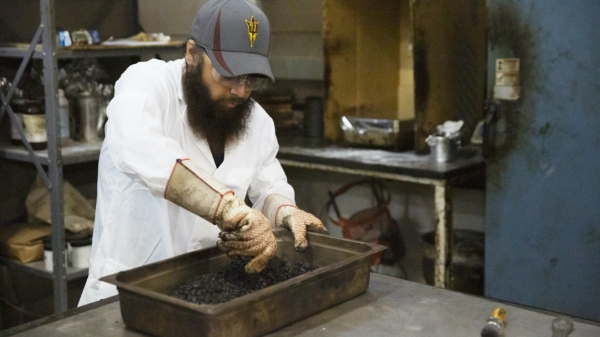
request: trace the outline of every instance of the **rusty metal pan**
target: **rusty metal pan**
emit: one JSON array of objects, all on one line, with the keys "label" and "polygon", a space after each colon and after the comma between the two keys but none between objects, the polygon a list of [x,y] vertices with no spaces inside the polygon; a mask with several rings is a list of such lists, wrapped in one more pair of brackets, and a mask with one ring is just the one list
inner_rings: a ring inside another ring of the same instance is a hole
[{"label": "rusty metal pan", "polygon": [[278,243],[277,256],[291,262],[308,262],[319,267],[313,271],[221,304],[197,304],[171,297],[172,291],[196,275],[216,270],[230,263],[230,259],[216,248],[210,248],[189,253],[105,277],[101,280],[117,286],[123,320],[128,327],[157,336],[259,336],[273,331],[364,293],[369,285],[371,255],[383,250],[386,246],[338,238],[327,235],[308,233],[309,249],[301,254],[294,249],[292,235],[286,229],[275,229],[274,233]]}]

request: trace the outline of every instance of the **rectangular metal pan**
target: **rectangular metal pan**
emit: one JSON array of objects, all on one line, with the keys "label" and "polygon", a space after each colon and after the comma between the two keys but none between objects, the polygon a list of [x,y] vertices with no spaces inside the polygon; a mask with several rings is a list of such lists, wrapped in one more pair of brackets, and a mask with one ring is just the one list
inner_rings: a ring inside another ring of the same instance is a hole
[{"label": "rectangular metal pan", "polygon": [[343,143],[349,146],[357,146],[379,148],[395,151],[405,151],[414,149],[414,120],[377,119],[346,116],[340,117],[340,127],[342,131]]},{"label": "rectangular metal pan", "polygon": [[337,238],[328,235],[308,233],[309,249],[301,254],[294,249],[292,235],[288,230],[277,228],[274,232],[278,245],[276,256],[291,262],[308,262],[319,267],[313,271],[221,304],[212,305],[192,303],[169,296],[173,290],[196,275],[216,270],[230,263],[230,259],[215,247],[189,253],[105,277],[101,280],[117,286],[123,320],[128,327],[157,336],[260,336],[357,296],[365,292],[369,283],[371,255],[383,250],[385,246]]}]

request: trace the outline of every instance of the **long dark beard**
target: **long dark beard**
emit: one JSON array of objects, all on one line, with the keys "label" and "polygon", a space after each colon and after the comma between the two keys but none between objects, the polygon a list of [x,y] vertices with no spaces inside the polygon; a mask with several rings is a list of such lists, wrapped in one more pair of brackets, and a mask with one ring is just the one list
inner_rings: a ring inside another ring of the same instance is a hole
[{"label": "long dark beard", "polygon": [[[207,140],[213,154],[223,154],[226,147],[234,146],[246,133],[253,101],[251,99],[245,100],[234,96],[230,98],[217,100],[213,100],[210,95],[209,89],[202,79],[202,63],[199,63],[195,66],[190,66],[186,64],[186,68],[182,78],[182,83],[184,95],[187,105],[187,117],[193,132],[198,138]],[[240,104],[232,108],[225,106],[228,102]]]}]

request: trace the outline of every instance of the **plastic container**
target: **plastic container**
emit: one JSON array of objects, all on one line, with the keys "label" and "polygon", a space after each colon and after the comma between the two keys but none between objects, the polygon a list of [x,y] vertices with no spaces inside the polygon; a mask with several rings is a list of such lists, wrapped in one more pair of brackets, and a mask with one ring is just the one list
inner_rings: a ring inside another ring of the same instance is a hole
[{"label": "plastic container", "polygon": [[86,92],[82,92],[76,96],[77,108],[77,122],[76,124],[78,140],[82,142],[96,142],[101,140],[98,134],[98,126],[101,110],[101,106],[104,100],[102,96]]},{"label": "plastic container", "polygon": [[72,266],[76,268],[89,268],[90,264],[89,262],[90,258],[92,240],[91,236],[86,238],[72,240],[68,242],[69,247],[70,261]]},{"label": "plastic container", "polygon": [[[19,99],[11,100],[11,107],[18,121],[22,127],[26,138],[34,150],[42,150],[47,148],[46,117],[42,101],[38,100]],[[15,145],[23,145],[23,142],[14,123],[11,123],[11,142]]]},{"label": "plastic container", "polygon": [[63,88],[58,90],[59,105],[59,109],[60,131],[60,137],[63,144],[70,142],[70,123],[69,119],[70,113],[69,101],[65,96]]},{"label": "plastic container", "polygon": [[[53,270],[53,254],[51,236],[48,236],[43,238],[44,254],[44,261],[45,269],[50,272],[54,271]],[[65,241],[65,248],[63,251],[65,262],[68,266],[69,265],[68,260],[68,253],[67,244]]]}]

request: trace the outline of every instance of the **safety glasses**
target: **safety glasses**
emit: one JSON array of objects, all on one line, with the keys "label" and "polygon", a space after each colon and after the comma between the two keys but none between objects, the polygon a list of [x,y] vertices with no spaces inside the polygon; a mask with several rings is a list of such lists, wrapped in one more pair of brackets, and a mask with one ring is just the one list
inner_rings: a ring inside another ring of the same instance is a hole
[{"label": "safety glasses", "polygon": [[212,70],[212,74],[215,81],[221,85],[225,86],[229,88],[234,88],[240,86],[245,86],[245,91],[252,91],[256,90],[262,86],[266,82],[267,78],[265,77],[249,75],[245,75],[233,77],[227,77],[223,76],[217,72],[213,66]]}]

